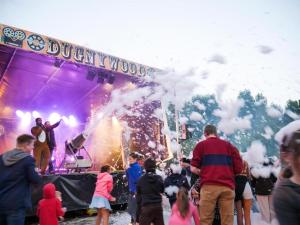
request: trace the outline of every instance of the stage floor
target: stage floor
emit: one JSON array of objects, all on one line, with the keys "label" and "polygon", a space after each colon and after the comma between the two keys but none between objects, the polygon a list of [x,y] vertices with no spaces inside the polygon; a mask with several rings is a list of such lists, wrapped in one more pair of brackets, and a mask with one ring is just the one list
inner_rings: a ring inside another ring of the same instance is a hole
[{"label": "stage floor", "polygon": [[[43,176],[43,184],[36,186],[32,186],[32,197],[33,211],[28,213],[28,215],[35,215],[38,202],[42,197],[42,186],[48,183],[53,183],[56,187],[56,189],[62,193],[63,207],[67,207],[67,211],[73,211],[85,209],[88,209],[90,203],[94,192],[97,175],[94,173],[74,173],[72,174],[65,174],[49,175]],[[110,203],[113,205],[117,205],[126,204],[128,200],[128,196],[129,192],[128,190],[127,181],[124,171],[113,172],[112,174],[114,182],[113,190],[111,194],[117,199],[116,202]]]}]

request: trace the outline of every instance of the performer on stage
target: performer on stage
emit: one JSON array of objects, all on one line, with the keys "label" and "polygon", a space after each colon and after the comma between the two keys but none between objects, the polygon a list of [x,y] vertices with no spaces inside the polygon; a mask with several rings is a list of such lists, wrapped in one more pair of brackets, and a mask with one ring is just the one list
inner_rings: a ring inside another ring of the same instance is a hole
[{"label": "performer on stage", "polygon": [[55,139],[54,128],[58,127],[62,119],[56,123],[52,125],[51,125],[49,121],[46,121],[44,127],[45,125],[46,137],[48,146],[50,150],[50,156],[49,165],[48,169],[49,173],[53,173],[54,172],[53,168],[52,157],[53,152],[56,147],[56,143]]},{"label": "performer on stage", "polygon": [[36,140],[34,144],[34,149],[33,151],[34,157],[36,161],[36,167],[40,169],[41,174],[44,175],[49,161],[50,155],[50,151],[47,143],[46,136],[46,129],[42,122],[42,119],[40,118],[36,118],[36,126],[32,127],[31,132],[36,138]]}]

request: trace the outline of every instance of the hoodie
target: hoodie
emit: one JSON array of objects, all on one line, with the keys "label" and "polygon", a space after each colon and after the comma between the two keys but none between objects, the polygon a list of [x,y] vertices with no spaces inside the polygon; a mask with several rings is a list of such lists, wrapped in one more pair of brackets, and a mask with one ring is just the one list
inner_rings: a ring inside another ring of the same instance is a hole
[{"label": "hoodie", "polygon": [[30,184],[36,184],[41,183],[42,179],[35,171],[35,164],[34,160],[31,155],[28,154],[19,149],[14,149],[1,155],[0,156],[0,211],[2,212],[20,209],[23,208],[31,208],[31,197]]},{"label": "hoodie", "polygon": [[130,167],[126,170],[126,174],[128,181],[129,191],[133,193],[137,192],[136,191],[136,185],[139,178],[141,177],[142,173],[142,169],[140,165],[136,162],[132,164],[130,164]]},{"label": "hoodie", "polygon": [[163,182],[162,177],[158,175],[153,172],[147,172],[138,180],[137,187],[137,201],[139,206],[142,206],[154,204],[161,204],[162,200],[162,195],[160,195],[164,193],[164,186]]},{"label": "hoodie", "polygon": [[2,155],[2,159],[5,166],[11,166],[18,162],[20,160],[28,156],[30,156],[31,155],[19,149],[14,149],[12,150],[7,152]]},{"label": "hoodie", "polygon": [[103,173],[98,174],[97,179],[96,186],[95,190],[94,195],[95,196],[103,197],[109,200],[113,199],[110,193],[112,191],[113,187],[113,179],[111,175],[109,173],[105,172]]},{"label": "hoodie", "polygon": [[62,209],[61,201],[56,198],[55,193],[56,190],[54,184],[51,183],[47,183],[43,188],[43,199],[39,201],[37,212],[37,216],[39,217],[39,221],[40,225],[58,225],[58,217],[59,217],[64,215],[64,211]]},{"label": "hoodie", "polygon": [[167,196],[170,200],[170,201],[175,202],[176,200],[176,193],[174,192],[169,193],[169,192],[165,190],[168,190],[168,188],[177,187],[178,189],[182,187],[187,188],[185,189],[190,190],[190,186],[186,177],[180,174],[176,173],[173,173],[167,177],[164,182],[165,191]]},{"label": "hoodie", "polygon": [[276,215],[277,218],[280,224],[281,225],[299,225],[300,223],[300,203],[299,205],[300,199],[300,185],[298,184],[293,183],[290,179],[283,179],[278,185],[275,189],[273,193],[273,202]]}]

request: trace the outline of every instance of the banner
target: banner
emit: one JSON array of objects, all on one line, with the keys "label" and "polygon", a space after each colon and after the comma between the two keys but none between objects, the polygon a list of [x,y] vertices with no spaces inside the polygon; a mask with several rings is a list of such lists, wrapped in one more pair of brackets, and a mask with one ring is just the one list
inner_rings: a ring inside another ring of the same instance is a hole
[{"label": "banner", "polygon": [[153,68],[110,55],[73,44],[28,31],[5,25],[0,24],[0,43],[5,45],[23,49],[24,50],[31,51],[42,54],[56,57],[64,60],[109,70],[126,74],[133,76],[142,77],[146,75],[152,75],[157,69]]}]

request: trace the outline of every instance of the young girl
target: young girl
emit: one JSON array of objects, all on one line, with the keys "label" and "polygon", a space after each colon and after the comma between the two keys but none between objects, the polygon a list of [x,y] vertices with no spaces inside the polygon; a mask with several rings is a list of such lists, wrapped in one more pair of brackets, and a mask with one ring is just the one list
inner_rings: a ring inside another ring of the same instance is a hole
[{"label": "young girl", "polygon": [[172,208],[172,213],[169,221],[169,225],[192,225],[191,217],[192,218],[193,217],[195,224],[196,225],[200,225],[200,220],[197,209],[191,201],[189,201],[188,192],[186,188],[182,187],[178,191],[177,195],[177,199],[175,203]]},{"label": "young girl", "polygon": [[58,225],[58,218],[63,218],[64,212],[65,214],[66,209],[61,207],[61,200],[56,197],[56,190],[54,184],[50,183],[47,183],[43,188],[43,199],[39,201],[37,212],[37,216],[39,217],[39,224],[42,225]]},{"label": "young girl", "polygon": [[291,135],[286,142],[286,151],[284,156],[284,160],[288,163],[292,171],[291,177],[283,179],[279,182],[276,188],[273,196],[273,200],[275,212],[280,225],[300,225],[300,203],[299,205],[300,199],[300,129]]},{"label": "young girl", "polygon": [[111,209],[109,201],[113,201],[117,200],[109,193],[112,191],[113,187],[113,179],[111,175],[110,176],[111,171],[111,167],[108,165],[106,165],[101,167],[100,173],[97,177],[97,181],[92,201],[90,205],[90,208],[96,208],[97,212],[96,225],[100,225],[102,219],[104,225],[108,225],[109,223],[109,217]]}]

